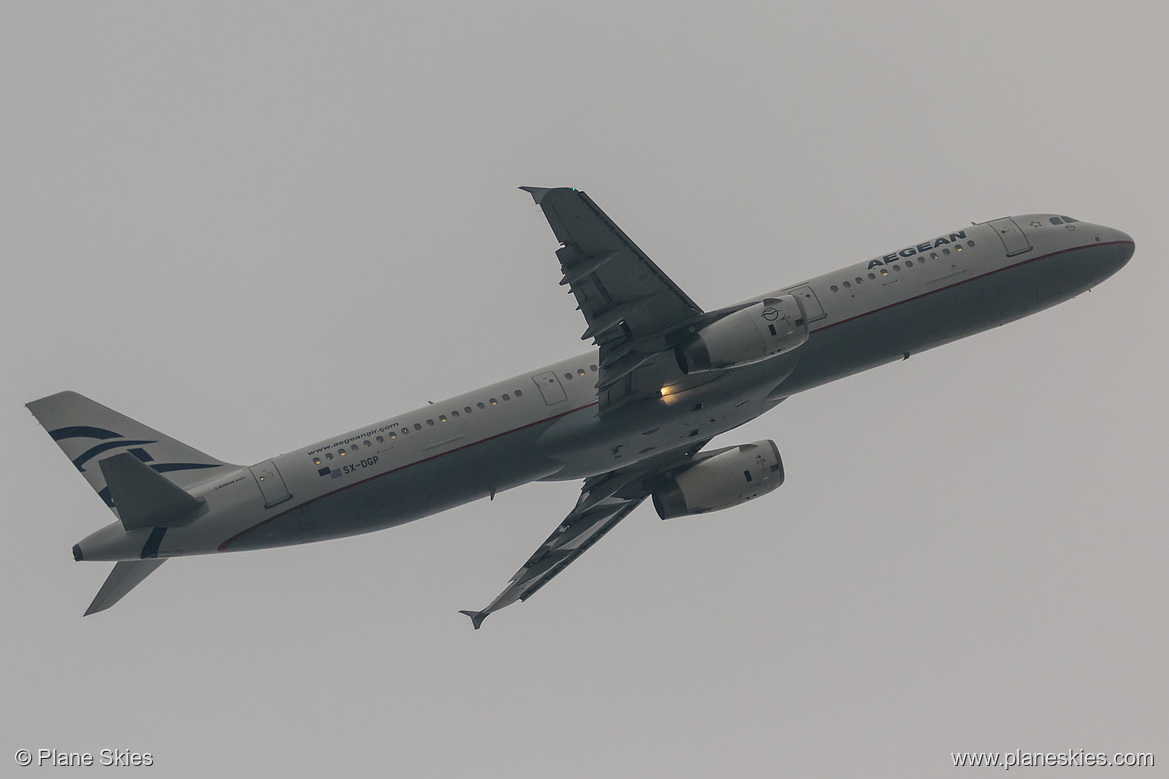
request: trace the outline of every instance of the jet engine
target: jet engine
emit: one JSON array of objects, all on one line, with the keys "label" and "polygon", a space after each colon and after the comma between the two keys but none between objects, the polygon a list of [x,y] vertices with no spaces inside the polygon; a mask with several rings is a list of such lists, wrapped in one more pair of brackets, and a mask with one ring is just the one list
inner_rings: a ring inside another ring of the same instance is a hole
[{"label": "jet engine", "polygon": [[808,326],[800,301],[794,296],[787,295],[777,298],[768,298],[713,322],[699,330],[690,342],[676,350],[676,357],[683,373],[688,374],[741,366],[760,362],[801,345],[808,339]]},{"label": "jet engine", "polygon": [[712,453],[675,477],[671,478],[652,493],[653,504],[660,518],[666,519],[718,510],[736,505],[772,491],[781,486],[784,480],[784,471],[777,446],[773,441],[764,440]]}]

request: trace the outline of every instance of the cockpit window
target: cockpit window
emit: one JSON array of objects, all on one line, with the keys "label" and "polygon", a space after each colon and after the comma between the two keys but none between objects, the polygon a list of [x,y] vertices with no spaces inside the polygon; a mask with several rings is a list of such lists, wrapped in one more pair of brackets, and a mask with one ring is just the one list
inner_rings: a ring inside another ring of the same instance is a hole
[{"label": "cockpit window", "polygon": [[1062,224],[1062,219],[1057,216],[1056,217],[1052,217],[1048,220],[1054,225],[1058,225]]},{"label": "cockpit window", "polygon": [[1078,220],[1067,216],[1063,216],[1062,219],[1063,219],[1065,223],[1073,223],[1078,222]]}]

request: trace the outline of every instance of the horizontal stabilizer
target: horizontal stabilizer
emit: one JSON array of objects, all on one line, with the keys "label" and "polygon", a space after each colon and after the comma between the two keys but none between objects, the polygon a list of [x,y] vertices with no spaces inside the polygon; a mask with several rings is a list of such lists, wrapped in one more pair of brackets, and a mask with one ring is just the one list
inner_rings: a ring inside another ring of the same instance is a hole
[{"label": "horizontal stabilizer", "polygon": [[116,564],[85,613],[85,616],[107,609],[114,605],[162,564],[166,558],[131,561],[121,561]]},{"label": "horizontal stabilizer", "polygon": [[461,610],[460,613],[469,617],[473,624],[474,629],[477,631],[490,612],[485,611]]},{"label": "horizontal stabilizer", "polygon": [[187,524],[193,519],[194,512],[203,505],[204,501],[191,495],[130,453],[126,452],[100,460],[98,464],[108,486],[110,497],[122,523],[127,531],[143,528],[160,527],[170,527]]}]

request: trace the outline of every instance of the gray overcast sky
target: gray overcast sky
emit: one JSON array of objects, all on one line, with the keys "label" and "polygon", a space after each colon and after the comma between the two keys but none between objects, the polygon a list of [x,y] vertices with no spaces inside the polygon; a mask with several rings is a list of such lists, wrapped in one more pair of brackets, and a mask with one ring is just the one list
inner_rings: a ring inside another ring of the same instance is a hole
[{"label": "gray overcast sky", "polygon": [[[719,3],[689,11],[675,3],[179,4],[9,2],[0,14],[0,323],[0,425],[10,461],[0,477],[8,501],[0,578],[0,775],[18,748],[148,750],[162,776],[225,773],[565,776],[943,775],[955,750],[1150,751],[1169,765],[1166,467],[1165,182],[1166,7],[1160,3],[834,4]],[[476,634],[457,609],[483,607],[573,505],[577,484],[535,484],[391,531],[292,549],[172,561],[109,613],[80,619],[110,566],[72,563],[69,547],[111,517],[22,405],[71,388],[225,460],[249,463],[576,353],[583,322],[557,283],[556,241],[520,184],[584,188],[699,305],[716,308],[971,222],[1046,210],[1122,228],[1138,241],[1133,262],[1090,294],[1015,324],[801,395],[718,444],[775,438],[787,464],[788,484],[761,501],[723,513],[662,523],[644,506],[534,599],[496,615]]]}]

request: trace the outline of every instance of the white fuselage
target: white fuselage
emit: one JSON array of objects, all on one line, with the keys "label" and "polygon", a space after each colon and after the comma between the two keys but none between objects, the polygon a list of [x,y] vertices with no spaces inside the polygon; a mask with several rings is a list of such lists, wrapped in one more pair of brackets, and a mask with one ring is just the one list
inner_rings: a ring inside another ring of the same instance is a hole
[{"label": "white fuselage", "polygon": [[[711,373],[702,384],[677,373],[677,384],[666,382],[660,399],[640,402],[603,417],[597,415],[597,354],[594,350],[229,473],[220,470],[189,492],[206,501],[207,512],[189,526],[168,528],[156,550],[159,557],[274,547],[352,535],[393,526],[539,479],[583,479],[718,435],[761,415],[794,393],[1014,320],[1075,296],[1120,269],[1133,253],[1132,239],[1118,230],[1043,214],[1013,217],[1022,234],[999,234],[997,222],[977,224],[756,298],[792,294],[802,301],[811,334],[802,346],[757,364]],[[151,530],[125,531],[117,521],[80,542],[86,560],[138,560]]]}]

